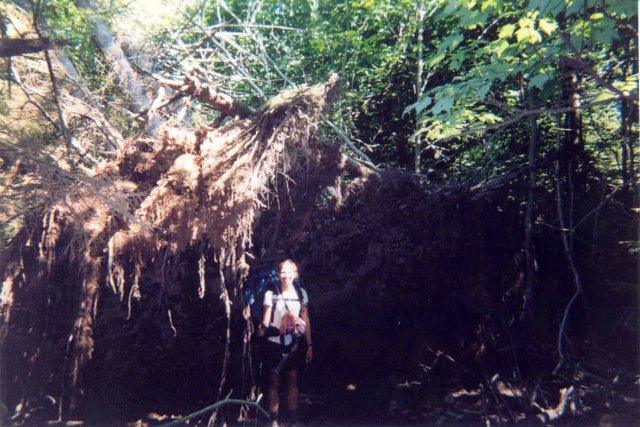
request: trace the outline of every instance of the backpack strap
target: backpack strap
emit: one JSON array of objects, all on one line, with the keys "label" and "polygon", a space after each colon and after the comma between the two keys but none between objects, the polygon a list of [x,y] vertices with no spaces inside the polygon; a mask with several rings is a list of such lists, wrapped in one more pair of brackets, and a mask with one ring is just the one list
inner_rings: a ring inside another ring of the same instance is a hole
[{"label": "backpack strap", "polygon": [[[282,300],[285,306],[286,311],[289,311],[286,301],[280,290],[280,286],[279,285],[275,285],[275,289],[277,290],[277,294],[279,298],[282,298]],[[284,335],[280,334],[279,336],[281,348],[281,350],[284,354],[285,348],[285,342]],[[273,323],[275,308],[277,304],[277,300],[274,304],[272,301],[272,312],[271,323]]]},{"label": "backpack strap", "polygon": [[[294,282],[294,289],[298,300],[300,304],[300,309],[302,310],[304,300],[303,298],[303,294],[301,288],[297,283],[298,282]],[[286,311],[290,311],[290,310],[286,302],[286,300],[282,295],[280,291],[280,287],[276,285],[275,287],[277,290],[277,294],[278,296],[282,296],[282,300],[285,306]],[[273,320],[273,309],[272,312],[272,316],[271,323]]]},{"label": "backpack strap", "polygon": [[272,291],[272,300],[271,313],[268,326],[272,324],[270,323],[273,323],[274,317],[274,311],[275,313],[274,307],[275,309],[273,302],[273,294],[275,293],[275,289],[277,289],[277,286],[272,286],[274,285],[270,284],[266,286],[265,293],[270,290]]},{"label": "backpack strap", "polygon": [[296,293],[298,300],[300,304],[300,311],[302,310],[303,304],[304,303],[303,294],[301,289],[297,282],[294,282],[294,289]]}]

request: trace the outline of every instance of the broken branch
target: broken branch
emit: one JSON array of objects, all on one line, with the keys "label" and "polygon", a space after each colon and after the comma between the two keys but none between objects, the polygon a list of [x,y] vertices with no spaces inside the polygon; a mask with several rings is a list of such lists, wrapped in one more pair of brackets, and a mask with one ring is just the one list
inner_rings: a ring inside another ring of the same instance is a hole
[{"label": "broken branch", "polygon": [[234,399],[227,398],[204,408],[182,418],[173,421],[169,423],[163,424],[157,427],[166,427],[178,425],[182,424],[191,419],[215,410],[223,406],[235,404],[244,405],[254,408],[268,419],[269,415],[259,404],[259,400],[252,402],[244,400]]},{"label": "broken branch", "polygon": [[0,58],[6,58],[44,51],[64,45],[66,42],[56,41],[52,41],[45,37],[46,38],[30,39],[12,39],[8,38],[0,39]]},{"label": "broken branch", "polygon": [[[183,97],[188,96],[199,100],[219,111],[223,116],[227,116],[245,118],[255,114],[255,110],[250,107],[238,102],[231,96],[218,90],[211,85],[203,83],[193,77],[189,76],[184,76],[184,83],[166,79],[158,75],[153,75],[161,85],[177,90],[179,92],[167,101],[159,105],[157,109],[165,107]],[[150,110],[143,110],[137,116],[145,114]]]}]

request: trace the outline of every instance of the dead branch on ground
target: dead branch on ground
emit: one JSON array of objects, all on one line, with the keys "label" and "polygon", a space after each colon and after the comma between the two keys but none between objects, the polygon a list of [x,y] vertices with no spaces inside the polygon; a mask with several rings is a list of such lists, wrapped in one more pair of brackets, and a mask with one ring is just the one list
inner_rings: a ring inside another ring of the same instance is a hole
[{"label": "dead branch on ground", "polygon": [[576,409],[574,407],[573,397],[575,392],[573,385],[560,390],[560,401],[555,407],[546,409],[540,407],[537,403],[533,402],[533,404],[541,413],[537,415],[537,419],[541,422],[547,424],[556,420],[565,415],[568,405],[572,410]]},{"label": "dead branch on ground", "polygon": [[167,427],[185,424],[187,421],[212,411],[215,411],[224,406],[231,405],[245,405],[257,410],[256,411],[268,419],[269,415],[260,405],[260,398],[254,402],[245,400],[233,399],[230,398],[231,394],[230,392],[227,397],[224,399],[193,413],[181,418],[159,426],[157,427]]}]

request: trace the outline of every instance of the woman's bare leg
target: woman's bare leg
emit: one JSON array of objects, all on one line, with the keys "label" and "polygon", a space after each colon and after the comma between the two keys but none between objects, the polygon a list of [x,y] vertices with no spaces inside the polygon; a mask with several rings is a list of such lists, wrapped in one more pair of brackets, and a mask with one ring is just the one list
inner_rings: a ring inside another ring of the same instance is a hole
[{"label": "woman's bare leg", "polygon": [[269,394],[269,406],[271,414],[277,414],[279,407],[279,374],[274,373],[270,373]]},{"label": "woman's bare leg", "polygon": [[287,392],[288,403],[288,407],[289,411],[297,411],[298,407],[298,386],[297,382],[298,368],[292,369],[287,372],[288,393]]}]

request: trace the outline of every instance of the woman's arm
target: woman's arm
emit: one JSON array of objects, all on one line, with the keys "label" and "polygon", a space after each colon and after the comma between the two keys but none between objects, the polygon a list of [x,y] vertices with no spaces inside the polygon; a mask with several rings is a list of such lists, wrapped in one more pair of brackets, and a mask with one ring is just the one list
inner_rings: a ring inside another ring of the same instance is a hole
[{"label": "woman's arm", "polygon": [[264,305],[263,308],[263,317],[261,322],[259,326],[258,327],[258,336],[263,337],[266,329],[269,325],[271,317],[272,306],[270,305]]},{"label": "woman's arm", "polygon": [[307,345],[306,360],[307,362],[311,362],[313,355],[313,351],[311,329],[311,324],[309,315],[308,306],[304,305],[301,310],[300,316],[305,323],[306,324],[305,329],[305,337]]}]

